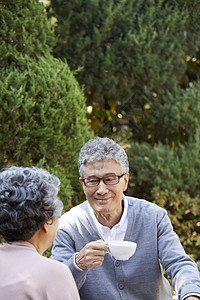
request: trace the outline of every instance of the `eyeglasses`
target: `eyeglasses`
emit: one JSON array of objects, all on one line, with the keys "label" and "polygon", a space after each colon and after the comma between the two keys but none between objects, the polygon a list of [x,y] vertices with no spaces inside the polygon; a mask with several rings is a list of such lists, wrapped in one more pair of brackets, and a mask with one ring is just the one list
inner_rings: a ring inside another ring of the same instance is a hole
[{"label": "eyeglasses", "polygon": [[114,185],[119,183],[120,178],[122,178],[125,174],[125,173],[121,175],[111,175],[105,176],[101,178],[93,176],[91,176],[86,178],[82,178],[83,183],[84,181],[85,186],[89,187],[93,187],[98,186],[101,180],[103,180],[104,184],[107,185]]}]

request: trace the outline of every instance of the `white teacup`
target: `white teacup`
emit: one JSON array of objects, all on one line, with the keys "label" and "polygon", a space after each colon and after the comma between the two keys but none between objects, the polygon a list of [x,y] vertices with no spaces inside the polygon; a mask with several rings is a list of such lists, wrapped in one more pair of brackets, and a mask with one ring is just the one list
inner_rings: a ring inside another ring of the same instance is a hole
[{"label": "white teacup", "polygon": [[128,260],[135,252],[137,245],[137,243],[129,241],[124,241],[114,240],[116,241],[112,241],[108,242],[109,251],[110,253],[115,259],[120,260]]}]

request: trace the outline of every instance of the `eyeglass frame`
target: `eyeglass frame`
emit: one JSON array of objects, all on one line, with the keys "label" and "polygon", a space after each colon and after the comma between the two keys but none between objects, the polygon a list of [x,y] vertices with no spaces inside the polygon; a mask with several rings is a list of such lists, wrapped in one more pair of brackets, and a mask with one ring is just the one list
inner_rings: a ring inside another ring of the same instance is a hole
[{"label": "eyeglass frame", "polygon": [[[120,179],[121,178],[127,173],[124,173],[120,175],[112,174],[114,175],[107,175],[103,177],[99,178],[101,177],[91,176],[90,176],[86,178],[81,178],[83,182],[86,187],[97,187],[100,183],[102,179],[105,185],[115,185],[119,183]],[[110,176],[114,176],[118,177],[118,182],[109,184],[105,183],[104,180],[106,177],[112,177]],[[86,185],[85,180],[89,178],[94,178],[99,180],[97,181],[99,181],[97,185],[94,185],[90,186]]]}]

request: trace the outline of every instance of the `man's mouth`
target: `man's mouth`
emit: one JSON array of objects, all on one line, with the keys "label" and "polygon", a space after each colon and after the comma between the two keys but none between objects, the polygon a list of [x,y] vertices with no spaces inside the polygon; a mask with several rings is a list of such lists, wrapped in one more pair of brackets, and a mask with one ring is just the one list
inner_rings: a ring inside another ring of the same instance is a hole
[{"label": "man's mouth", "polygon": [[98,198],[94,199],[97,201],[101,201],[102,202],[110,200],[110,198]]}]

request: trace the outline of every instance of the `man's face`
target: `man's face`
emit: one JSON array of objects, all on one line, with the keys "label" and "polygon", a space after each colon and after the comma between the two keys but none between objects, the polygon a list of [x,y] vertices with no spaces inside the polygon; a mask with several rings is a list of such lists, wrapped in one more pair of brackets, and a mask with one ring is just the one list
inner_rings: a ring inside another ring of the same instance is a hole
[{"label": "man's face", "polygon": [[[105,185],[102,179],[98,186],[93,187],[89,187],[85,186],[81,178],[79,178],[81,184],[84,190],[84,192],[89,203],[93,209],[95,214],[98,213],[105,214],[114,214],[122,210],[122,201],[123,193],[126,189],[128,184],[129,175],[127,172],[121,179],[120,177],[119,183],[114,185]],[[84,178],[92,176],[99,177],[101,178],[108,175],[120,175],[122,174],[120,166],[117,162],[111,159],[103,159],[105,160],[96,161],[92,163],[89,163],[84,166]]]}]

